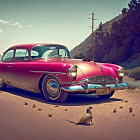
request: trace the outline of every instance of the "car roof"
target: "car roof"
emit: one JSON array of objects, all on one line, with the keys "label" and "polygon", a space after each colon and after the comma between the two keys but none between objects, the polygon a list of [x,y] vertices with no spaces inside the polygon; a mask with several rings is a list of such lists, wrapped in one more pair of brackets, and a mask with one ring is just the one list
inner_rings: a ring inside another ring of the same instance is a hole
[{"label": "car roof", "polygon": [[20,48],[25,48],[30,49],[35,46],[49,45],[55,45],[64,46],[59,44],[45,43],[33,43],[31,44],[22,44],[13,46],[8,49],[10,49],[15,48],[13,49]]}]

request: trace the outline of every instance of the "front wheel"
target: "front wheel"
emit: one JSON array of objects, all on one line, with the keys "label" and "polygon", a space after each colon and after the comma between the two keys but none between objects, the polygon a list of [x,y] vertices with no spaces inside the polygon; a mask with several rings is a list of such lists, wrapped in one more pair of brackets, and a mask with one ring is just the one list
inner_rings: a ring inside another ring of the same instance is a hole
[{"label": "front wheel", "polygon": [[111,93],[107,95],[99,95],[97,96],[101,99],[108,99],[112,96],[114,96],[112,95],[116,92],[115,91],[111,91]]},{"label": "front wheel", "polygon": [[43,81],[42,84],[42,91],[46,99],[52,101],[59,102],[63,102],[67,99],[68,93],[62,90],[61,89],[60,84],[56,77],[51,75],[50,76],[46,76]]},{"label": "front wheel", "polygon": [[7,85],[3,82],[3,78],[1,76],[0,78],[0,88],[1,90],[5,89]]}]

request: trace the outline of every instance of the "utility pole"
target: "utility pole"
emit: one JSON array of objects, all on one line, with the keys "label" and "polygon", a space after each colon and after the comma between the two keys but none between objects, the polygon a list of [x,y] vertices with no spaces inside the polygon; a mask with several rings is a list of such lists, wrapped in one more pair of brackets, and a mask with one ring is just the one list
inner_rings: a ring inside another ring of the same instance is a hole
[{"label": "utility pole", "polygon": [[92,47],[93,59],[94,61],[95,55],[95,51],[94,53],[95,49],[94,38],[94,20],[97,20],[95,19],[94,18],[95,12],[92,12],[92,18],[88,18],[92,20]]},{"label": "utility pole", "polygon": [[92,43],[93,55],[93,60],[95,58],[95,54],[94,49],[95,51],[94,40],[94,12],[92,12]]}]

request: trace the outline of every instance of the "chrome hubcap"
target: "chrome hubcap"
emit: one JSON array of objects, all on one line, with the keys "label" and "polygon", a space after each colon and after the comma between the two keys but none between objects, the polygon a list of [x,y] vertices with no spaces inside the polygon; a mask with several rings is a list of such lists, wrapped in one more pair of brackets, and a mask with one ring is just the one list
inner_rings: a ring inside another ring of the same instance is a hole
[{"label": "chrome hubcap", "polygon": [[57,81],[53,79],[53,81],[51,78],[49,81],[48,79],[47,86],[47,91],[50,97],[51,96],[53,98],[57,97],[59,94],[59,85]]}]

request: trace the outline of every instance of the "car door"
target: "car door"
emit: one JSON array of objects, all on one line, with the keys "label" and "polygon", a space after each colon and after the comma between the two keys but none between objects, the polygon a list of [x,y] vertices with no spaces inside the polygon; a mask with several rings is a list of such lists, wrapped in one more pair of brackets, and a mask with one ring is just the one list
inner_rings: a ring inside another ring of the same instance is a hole
[{"label": "car door", "polygon": [[[7,53],[3,58],[2,62],[0,62],[0,76],[3,75],[5,80],[4,81],[6,84],[14,86],[18,88],[35,92],[40,92],[38,87],[38,83],[40,78],[42,74],[38,73],[30,72],[35,69],[32,69],[32,66],[36,67],[36,64],[31,61],[30,62],[29,55],[29,50],[25,48],[15,48],[15,49],[11,51],[9,50]],[[10,57],[7,57],[8,56]]]},{"label": "car door", "polygon": [[17,87],[25,89],[28,89],[29,87],[28,79],[29,75],[29,53],[27,49],[25,48],[16,48],[15,51],[14,59],[11,67],[12,78],[10,79],[12,79],[11,83]]},{"label": "car door", "polygon": [[4,54],[0,63],[0,74],[2,77],[4,82],[8,84],[11,83],[12,78],[11,80],[12,77],[11,70],[13,62],[14,52],[14,48],[7,50]]}]

